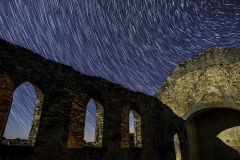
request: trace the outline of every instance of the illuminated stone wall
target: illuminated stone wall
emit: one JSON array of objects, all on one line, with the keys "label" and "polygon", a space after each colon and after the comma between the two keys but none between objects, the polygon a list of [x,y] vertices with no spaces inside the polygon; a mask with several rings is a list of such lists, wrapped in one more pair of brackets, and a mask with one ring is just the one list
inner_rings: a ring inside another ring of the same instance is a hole
[{"label": "illuminated stone wall", "polygon": [[[188,128],[193,124],[188,124],[188,118],[199,112],[202,110],[206,110],[212,108],[228,108],[235,109],[237,113],[240,109],[240,49],[233,49],[226,47],[217,47],[209,49],[195,57],[192,58],[176,66],[176,67],[156,93],[155,96],[165,104],[169,106],[172,109],[174,113],[186,120]],[[240,152],[240,124],[223,132],[218,137],[223,141],[228,137],[232,136],[234,140],[228,141],[228,145]],[[189,143],[194,140],[193,131],[191,128],[188,132]],[[194,146],[190,146],[190,150],[194,148]],[[196,144],[197,142],[191,143]]]},{"label": "illuminated stone wall", "polygon": [[[151,160],[161,159],[161,157],[175,157],[175,153],[162,151],[168,151],[168,145],[163,145],[167,139],[172,139],[176,133],[180,138],[181,154],[183,159],[187,159],[188,155],[186,136],[186,131],[184,127],[183,119],[174,114],[171,109],[165,105],[155,97],[146,95],[142,93],[131,91],[117,84],[112,83],[100,77],[95,77],[82,74],[69,67],[44,58],[39,55],[21,47],[13,45],[5,41],[0,39],[0,125],[0,138],[2,138],[12,101],[12,96],[15,89],[24,82],[30,82],[36,90],[37,96],[37,102],[35,107],[35,111],[29,137],[29,142],[30,146],[25,147],[17,146],[6,146],[0,145],[0,159],[16,159],[16,157],[23,159],[47,159],[50,157],[53,159],[80,159],[84,160],[89,159],[97,159],[110,160],[114,159],[133,160],[146,159]],[[95,101],[97,113],[96,120],[95,137],[96,147],[91,148],[83,146],[86,106],[91,98]],[[129,111],[133,110],[135,127],[134,147],[129,147]]]}]

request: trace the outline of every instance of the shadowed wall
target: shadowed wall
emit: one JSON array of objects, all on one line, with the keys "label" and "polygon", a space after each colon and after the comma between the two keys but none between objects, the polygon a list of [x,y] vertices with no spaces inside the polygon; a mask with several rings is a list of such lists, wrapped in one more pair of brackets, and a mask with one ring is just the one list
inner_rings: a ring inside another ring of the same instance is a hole
[{"label": "shadowed wall", "polygon": [[[44,58],[28,50],[18,46],[13,45],[3,40],[0,40],[0,81],[1,85],[0,98],[0,139],[2,137],[11,105],[13,92],[19,85],[25,82],[30,82],[34,87],[37,93],[37,102],[35,107],[35,111],[29,138],[29,145],[24,152],[24,148],[20,146],[15,146],[16,150],[10,146],[0,146],[0,154],[3,158],[10,157],[14,155],[31,159],[45,159],[50,156],[54,159],[116,159],[161,159],[162,155],[162,150],[167,150],[164,145],[165,139],[172,138],[177,133],[180,137],[181,154],[183,159],[187,159],[188,154],[186,135],[183,120],[173,113],[171,109],[165,105],[155,97],[149,96],[139,92],[134,92],[124,88],[120,85],[112,83],[102,78],[89,76],[78,72],[69,67]],[[94,100],[97,110],[95,142],[97,147],[89,148],[83,147],[84,129],[85,124],[86,106],[91,98]],[[129,110],[133,111],[135,127],[134,128],[135,133],[134,138],[135,147],[129,147],[129,124],[126,124],[129,118]],[[167,157],[175,157],[175,153],[170,153]]]}]

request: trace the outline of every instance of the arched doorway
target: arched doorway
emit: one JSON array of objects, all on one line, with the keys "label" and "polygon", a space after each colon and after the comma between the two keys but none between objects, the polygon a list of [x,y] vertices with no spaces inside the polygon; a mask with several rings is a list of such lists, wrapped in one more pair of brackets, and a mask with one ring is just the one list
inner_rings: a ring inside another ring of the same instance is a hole
[{"label": "arched doorway", "polygon": [[[240,156],[236,148],[227,145],[220,139],[218,135],[223,132],[230,128],[240,126],[240,111],[234,109],[226,108],[208,108],[199,111],[195,113],[186,120],[186,126],[188,137],[190,153],[190,159],[197,160],[202,160],[209,159],[207,160],[222,159],[239,159]],[[235,133],[231,136],[240,136],[240,133]],[[223,133],[222,137],[226,137],[228,133]],[[237,144],[240,145],[240,142]]]}]

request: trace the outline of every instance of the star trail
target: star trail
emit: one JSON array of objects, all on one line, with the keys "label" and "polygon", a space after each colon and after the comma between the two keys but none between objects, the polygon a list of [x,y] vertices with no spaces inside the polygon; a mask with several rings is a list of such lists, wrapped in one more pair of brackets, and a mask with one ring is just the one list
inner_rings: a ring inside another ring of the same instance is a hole
[{"label": "star trail", "polygon": [[[177,64],[204,51],[208,48],[219,46],[226,46],[234,48],[240,48],[240,0],[174,0],[170,1],[164,0],[70,0],[53,0],[49,1],[45,0],[37,1],[10,0],[8,1],[0,1],[0,37],[12,43],[29,49],[39,54],[45,58],[73,67],[77,71],[93,76],[100,76],[112,82],[117,83],[133,91],[139,91],[152,96],[161,85]],[[13,96],[13,101],[4,135],[7,138],[20,138],[27,139],[29,132],[36,101],[36,93],[30,83],[26,82],[17,88]],[[87,107],[85,131],[89,137],[84,137],[89,141],[93,141],[96,109],[92,100]],[[130,116],[131,126],[131,132],[133,119],[132,115]]]}]

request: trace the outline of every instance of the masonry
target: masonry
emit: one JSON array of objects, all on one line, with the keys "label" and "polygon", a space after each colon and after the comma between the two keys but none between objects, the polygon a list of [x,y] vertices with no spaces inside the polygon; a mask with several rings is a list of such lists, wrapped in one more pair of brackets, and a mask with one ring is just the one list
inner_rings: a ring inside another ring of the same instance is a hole
[{"label": "masonry", "polygon": [[214,48],[210,48],[196,56],[185,61],[176,66],[176,67],[156,93],[155,96],[165,104],[169,106],[173,111],[176,114],[184,119],[187,132],[189,151],[189,159],[194,160],[206,160],[219,159],[223,160],[236,159],[240,159],[240,88],[240,49],[236,49],[225,47],[216,47]]},{"label": "masonry", "polygon": [[[31,51],[7,42],[1,39],[0,42],[0,138],[2,139],[13,98],[13,93],[18,86],[25,82],[30,82],[35,89],[37,95],[37,99],[28,141],[29,145],[25,147],[19,146],[0,146],[0,158],[5,159],[95,159],[111,160],[114,159],[130,160],[139,159],[145,160],[168,159],[176,159],[174,148],[174,134],[179,137],[180,154],[183,160],[188,158],[188,150],[186,132],[183,119],[178,116],[168,107],[155,97],[146,95],[139,92],[134,92],[127,89],[118,84],[112,83],[100,77],[89,76],[78,72],[68,66],[45,59],[39,55]],[[84,129],[85,123],[86,107],[91,97],[96,105],[96,120],[95,137],[96,147],[83,147]],[[130,147],[129,134],[129,112],[133,110],[135,131],[134,139],[135,147]]]}]

